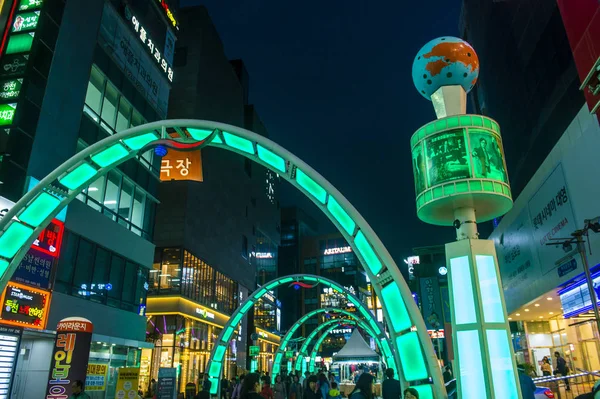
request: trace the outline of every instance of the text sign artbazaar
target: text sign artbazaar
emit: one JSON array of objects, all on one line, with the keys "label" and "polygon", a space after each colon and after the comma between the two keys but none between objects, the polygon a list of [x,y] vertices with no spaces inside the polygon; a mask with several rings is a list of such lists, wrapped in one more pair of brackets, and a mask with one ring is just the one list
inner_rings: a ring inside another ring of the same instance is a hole
[{"label": "text sign artbazaar", "polygon": [[0,82],[0,99],[5,100],[15,99],[19,96],[23,80],[24,79],[13,79]]},{"label": "text sign artbazaar", "polygon": [[161,159],[160,181],[182,180],[203,182],[203,174],[201,157],[201,153],[199,150],[188,152],[182,152],[171,150],[169,150],[167,154]]},{"label": "text sign artbazaar", "polygon": [[37,26],[39,19],[40,11],[35,11],[33,12],[28,12],[17,15],[14,20],[13,25],[11,32],[18,32],[25,31],[34,30]]},{"label": "text sign artbazaar", "polygon": [[73,381],[79,380],[86,381],[86,375],[93,329],[93,325],[89,320],[77,317],[72,317],[61,320],[58,324],[56,337],[50,364],[50,369],[46,391],[45,399],[69,398],[72,393],[72,389]]},{"label": "text sign artbazaar", "polygon": [[324,250],[324,255],[328,255],[339,254],[348,253],[352,252],[352,248],[350,246],[346,246],[344,247],[332,248],[328,248]]},{"label": "text sign artbazaar", "polygon": [[2,308],[0,314],[0,318],[3,324],[6,324],[37,329],[44,329],[46,325],[50,296],[49,292],[29,287],[19,284],[13,282],[9,282],[1,298]]},{"label": "text sign artbazaar", "polygon": [[0,104],[0,126],[4,126],[12,124],[17,106],[16,102],[12,104]]}]

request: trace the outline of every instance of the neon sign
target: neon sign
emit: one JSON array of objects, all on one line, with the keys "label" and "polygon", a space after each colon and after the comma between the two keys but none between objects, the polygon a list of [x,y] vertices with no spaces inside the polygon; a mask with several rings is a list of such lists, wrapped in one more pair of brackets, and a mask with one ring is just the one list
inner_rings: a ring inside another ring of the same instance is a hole
[{"label": "neon sign", "polygon": [[196,308],[196,313],[200,315],[204,318],[215,319],[215,314],[204,309],[198,308]]},{"label": "neon sign", "polygon": [[135,15],[131,15],[131,20],[134,30],[139,34],[139,38],[142,43],[148,47],[150,54],[156,61],[166,74],[170,82],[174,81],[173,80],[173,69],[168,65],[166,60],[161,54],[151,37],[149,37],[147,30],[142,26],[140,22]]},{"label": "neon sign", "polygon": [[274,257],[272,253],[264,252],[258,252],[254,254],[257,259],[273,259]]},{"label": "neon sign", "polygon": [[349,246],[343,246],[345,247],[329,248],[325,249],[324,254],[324,255],[328,255],[339,254],[348,253],[352,252],[352,248]]},{"label": "neon sign", "polygon": [[33,30],[37,27],[39,19],[40,11],[29,12],[20,14],[15,17],[11,32],[19,32],[24,31]]},{"label": "neon sign", "polygon": [[172,25],[178,29],[178,23],[174,17],[173,13],[171,11],[165,0],[157,0],[165,12],[166,15]]},{"label": "neon sign", "polygon": [[14,99],[19,96],[23,80],[22,78],[20,79],[14,79],[3,81],[0,85],[0,99],[7,100]]},{"label": "neon sign", "polygon": [[12,282],[9,282],[2,296],[2,308],[0,314],[0,318],[3,324],[40,329],[45,329],[46,323],[50,293],[46,291],[36,289]]},{"label": "neon sign", "polygon": [[112,289],[112,284],[110,283],[91,283],[88,288],[88,284],[81,284],[80,288],[81,288],[78,292],[79,295],[84,296],[90,296],[102,294],[97,292],[98,291],[111,291]]},{"label": "neon sign", "polygon": [[3,126],[12,124],[17,106],[17,104],[3,104],[1,105],[0,106],[0,126]]},{"label": "neon sign", "polygon": [[55,219],[50,222],[50,223],[41,233],[35,241],[33,242],[32,247],[38,250],[54,257],[54,258],[58,258],[60,254],[60,249],[64,231],[64,223]]}]

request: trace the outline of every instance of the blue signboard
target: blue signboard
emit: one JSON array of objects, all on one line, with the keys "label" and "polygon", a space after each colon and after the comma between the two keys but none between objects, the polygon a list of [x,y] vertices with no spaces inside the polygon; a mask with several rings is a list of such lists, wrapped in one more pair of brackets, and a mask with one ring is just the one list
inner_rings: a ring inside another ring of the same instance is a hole
[{"label": "blue signboard", "polygon": [[11,278],[12,281],[44,289],[49,289],[52,272],[53,264],[55,258],[51,255],[33,248],[30,248]]},{"label": "blue signboard", "polygon": [[573,271],[577,269],[577,262],[575,259],[571,259],[571,260],[565,263],[560,265],[557,270],[559,277],[562,277]]},{"label": "blue signboard", "polygon": [[[563,314],[564,318],[576,316],[591,309],[592,309],[592,303],[586,280],[584,279],[565,289],[558,291],[558,292],[563,310]],[[600,273],[595,273],[592,277],[594,290],[597,298],[599,298],[600,290]]]}]

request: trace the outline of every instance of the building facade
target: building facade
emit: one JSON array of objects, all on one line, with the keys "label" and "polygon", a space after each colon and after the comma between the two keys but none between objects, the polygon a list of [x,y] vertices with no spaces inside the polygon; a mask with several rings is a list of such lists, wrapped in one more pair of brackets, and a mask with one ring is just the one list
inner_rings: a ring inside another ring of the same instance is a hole
[{"label": "building facade", "polygon": [[[158,194],[160,204],[157,209],[154,239],[157,248],[149,285],[147,334],[156,346],[149,367],[151,377],[156,378],[160,367],[174,367],[180,369],[178,384],[181,392],[188,383],[199,384],[214,342],[232,313],[256,288],[258,269],[266,279],[276,261],[279,238],[278,179],[261,166],[237,154],[213,148],[206,148],[192,153],[178,153],[171,151],[161,161],[161,183]],[[204,6],[178,9],[180,29],[174,60],[176,79],[173,84],[168,113],[170,119],[182,118],[212,120],[246,128],[260,134],[268,134],[253,105],[248,104],[248,74],[242,62],[228,60],[217,32]],[[277,324],[268,322],[268,316],[278,312],[264,311],[263,318],[245,317],[230,342],[226,356],[225,377],[231,377],[250,369],[250,359],[246,351],[252,335],[257,333],[258,323],[266,323],[265,330],[277,331]],[[195,172],[178,170],[176,165],[197,162]]]},{"label": "building facade", "polygon": [[[15,0],[3,2],[0,19],[5,25],[0,62],[2,130],[0,172],[0,195],[10,201],[16,201],[48,173],[80,150],[124,129],[166,117],[170,86],[174,76],[172,67],[175,32],[163,8],[152,2],[132,1]],[[93,398],[114,398],[117,369],[125,366],[140,367],[142,360],[142,351],[150,347],[145,338],[145,309],[149,270],[152,266],[154,216],[157,200],[158,166],[151,153],[137,159],[133,159],[90,184],[44,232],[12,277],[17,284],[7,287],[2,300],[13,305],[16,315],[4,314],[0,324],[19,325],[23,330],[10,398],[42,397],[46,389],[56,325],[63,318],[77,316],[89,319],[95,326],[89,364],[105,371],[100,385],[93,389]],[[46,308],[32,324],[17,311],[23,309],[36,309],[37,290],[41,290]],[[19,292],[19,301],[10,300]]]}]

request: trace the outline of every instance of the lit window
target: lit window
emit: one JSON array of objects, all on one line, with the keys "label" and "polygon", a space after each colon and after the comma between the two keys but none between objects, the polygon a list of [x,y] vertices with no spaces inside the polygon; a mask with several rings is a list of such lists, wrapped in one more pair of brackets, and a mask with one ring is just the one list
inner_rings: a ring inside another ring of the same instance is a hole
[{"label": "lit window", "polygon": [[115,87],[108,81],[106,88],[101,115],[101,119],[106,122],[110,128],[114,129],[115,125],[116,110],[118,99],[118,93]]}]

